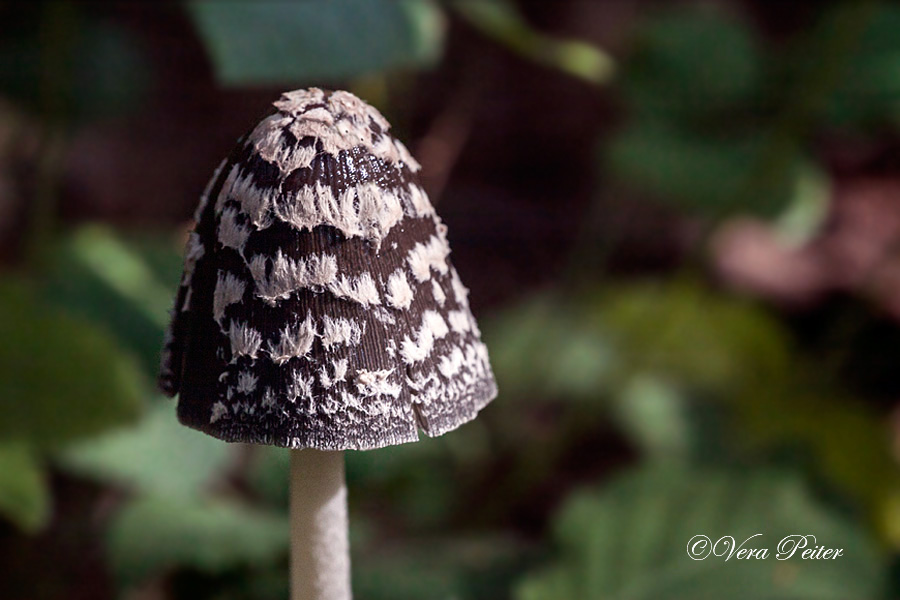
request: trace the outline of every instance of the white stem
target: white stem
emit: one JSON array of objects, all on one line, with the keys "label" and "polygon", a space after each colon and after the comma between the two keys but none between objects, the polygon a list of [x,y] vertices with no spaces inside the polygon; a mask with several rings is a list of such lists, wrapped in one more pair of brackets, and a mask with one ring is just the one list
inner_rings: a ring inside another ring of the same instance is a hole
[{"label": "white stem", "polygon": [[349,541],[348,536],[347,491],[344,474],[344,453],[304,449],[291,451],[290,509],[291,513],[291,600],[351,600]]}]

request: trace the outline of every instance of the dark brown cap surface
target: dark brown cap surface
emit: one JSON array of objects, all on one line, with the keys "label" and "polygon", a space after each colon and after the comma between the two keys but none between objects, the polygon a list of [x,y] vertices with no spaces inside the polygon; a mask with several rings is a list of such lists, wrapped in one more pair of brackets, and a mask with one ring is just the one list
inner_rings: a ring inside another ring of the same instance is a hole
[{"label": "dark brown cap surface", "polygon": [[186,251],[184,273],[163,355],[159,384],[168,395],[179,394],[178,417],[183,423],[225,440],[324,450],[370,449],[417,440],[419,430],[436,437],[472,419],[496,394],[496,386],[475,319],[469,309],[466,290],[450,262],[445,229],[417,181],[418,165],[403,145],[388,134],[389,125],[376,110],[348,92],[324,92],[315,88],[286,93],[274,104],[276,112],[262,121],[218,168],[201,200]]}]

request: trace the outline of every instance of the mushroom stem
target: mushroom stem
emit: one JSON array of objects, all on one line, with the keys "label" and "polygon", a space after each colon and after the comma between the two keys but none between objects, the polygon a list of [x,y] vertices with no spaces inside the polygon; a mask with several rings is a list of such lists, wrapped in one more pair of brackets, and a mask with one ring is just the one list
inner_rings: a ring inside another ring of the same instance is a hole
[{"label": "mushroom stem", "polygon": [[348,535],[347,490],[345,481],[343,451],[291,450],[290,510],[291,514],[291,600],[351,600],[350,563]]}]

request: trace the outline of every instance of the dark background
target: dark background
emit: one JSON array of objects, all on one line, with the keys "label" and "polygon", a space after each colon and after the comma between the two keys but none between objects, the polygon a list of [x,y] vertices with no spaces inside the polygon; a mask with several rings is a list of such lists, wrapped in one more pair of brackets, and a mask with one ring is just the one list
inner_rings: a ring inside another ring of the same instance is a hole
[{"label": "dark background", "polygon": [[[307,0],[296,2],[0,2],[0,599],[275,599],[287,595],[287,451],[222,443],[177,425],[173,404],[154,391],[153,380],[192,212],[211,171],[284,90],[308,86],[348,89],[378,107],[423,166],[424,185],[449,229],[454,263],[468,287],[499,382],[500,395],[475,422],[436,440],[347,456],[355,594],[360,600],[467,599],[559,600],[705,598],[878,599],[900,597],[900,350],[900,4],[868,1],[542,1]],[[701,534],[770,549],[766,560],[690,559],[687,540]],[[775,559],[778,541],[789,534],[814,534],[817,544],[844,550],[835,560]]]}]

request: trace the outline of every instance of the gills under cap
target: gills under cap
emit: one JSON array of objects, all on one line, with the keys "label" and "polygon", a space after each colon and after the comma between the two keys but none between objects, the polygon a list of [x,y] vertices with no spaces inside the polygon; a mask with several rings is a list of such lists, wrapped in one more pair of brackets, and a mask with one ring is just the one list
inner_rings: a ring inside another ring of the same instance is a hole
[{"label": "gills under cap", "polygon": [[287,92],[274,104],[275,110],[244,137],[216,171],[201,198],[185,253],[184,271],[164,349],[159,382],[164,393],[179,396],[177,412],[182,423],[225,440],[324,450],[370,449],[417,440],[419,428],[430,436],[441,435],[474,418],[498,393],[485,348],[468,304],[467,293],[450,261],[445,229],[418,181],[420,167],[400,141],[388,134],[390,125],[378,111],[349,92],[314,89]]}]

